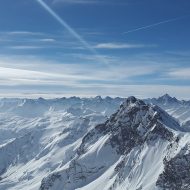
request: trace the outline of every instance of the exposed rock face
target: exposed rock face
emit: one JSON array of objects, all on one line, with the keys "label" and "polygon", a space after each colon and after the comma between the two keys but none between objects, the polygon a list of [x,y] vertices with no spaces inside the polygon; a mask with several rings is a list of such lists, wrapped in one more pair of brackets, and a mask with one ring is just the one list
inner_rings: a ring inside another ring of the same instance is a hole
[{"label": "exposed rock face", "polygon": [[157,186],[161,188],[159,189],[170,190],[189,190],[190,188],[190,146],[185,146],[175,157],[168,161],[165,158],[164,163],[164,169],[163,173],[159,176],[159,178],[157,182]]},{"label": "exposed rock face", "polygon": [[[52,174],[43,180],[41,187],[41,190],[60,188],[61,187],[66,190],[73,190],[79,188],[83,189],[86,185],[89,189],[93,188],[90,185],[110,171],[111,175],[105,179],[112,181],[105,187],[101,189],[110,190],[119,189],[124,183],[126,189],[145,189],[146,184],[146,176],[144,172],[149,168],[146,175],[151,175],[151,167],[159,163],[161,164],[152,169],[155,173],[152,174],[154,180],[150,179],[151,183],[146,189],[152,189],[156,188],[156,184],[161,188],[162,175],[159,174],[163,171],[163,161],[166,165],[166,161],[162,159],[173,150],[173,146],[178,147],[179,139],[174,132],[180,129],[179,123],[160,108],[156,106],[146,104],[141,100],[139,100],[134,97],[129,97],[120,107],[118,111],[114,114],[104,123],[98,125],[84,136],[75,156],[70,163],[66,167],[59,171],[57,180],[54,183],[54,174]],[[145,178],[140,181],[138,175],[145,175]],[[94,190],[98,190],[98,183]],[[149,158],[153,163],[148,163]],[[158,182],[157,180],[159,175],[160,175]]]},{"label": "exposed rock face", "polygon": [[42,180],[40,189],[43,190],[47,190],[53,186],[55,181],[60,179],[61,175],[59,173],[55,173],[52,175],[48,177],[50,178]]},{"label": "exposed rock face", "polygon": [[[162,110],[156,106],[151,106],[146,104],[141,100],[139,100],[134,97],[129,97],[120,107],[120,109],[114,114],[103,124],[96,126],[94,130],[89,133],[83,138],[83,142],[80,148],[82,152],[84,152],[85,143],[91,139],[98,133],[103,135],[108,134],[110,135],[110,143],[112,147],[116,147],[118,154],[126,154],[134,147],[142,144],[146,141],[148,142],[157,138],[162,138],[171,141],[173,137],[172,133],[164,127],[165,121],[164,120],[164,116],[167,115],[167,119],[171,119],[169,115],[168,115]],[[171,125],[178,127],[179,125],[176,121],[172,121]]]}]

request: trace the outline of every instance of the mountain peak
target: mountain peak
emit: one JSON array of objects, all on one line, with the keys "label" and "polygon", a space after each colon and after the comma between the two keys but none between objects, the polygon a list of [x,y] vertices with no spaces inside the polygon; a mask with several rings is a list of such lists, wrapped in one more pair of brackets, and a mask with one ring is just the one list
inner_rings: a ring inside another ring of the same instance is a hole
[{"label": "mountain peak", "polygon": [[95,99],[100,100],[102,100],[102,97],[99,95],[95,97]]},{"label": "mountain peak", "polygon": [[125,100],[123,104],[121,104],[121,108],[125,108],[124,109],[126,108],[127,109],[131,107],[139,107],[141,105],[145,105],[145,104],[142,100],[135,98],[137,97],[131,96],[129,97]]},{"label": "mountain peak", "polygon": [[162,96],[159,98],[169,99],[173,98],[168,94],[167,93]]},{"label": "mountain peak", "polygon": [[160,103],[166,104],[171,103],[178,103],[178,100],[174,97],[172,97],[168,94],[166,94],[162,96],[157,99]]},{"label": "mountain peak", "polygon": [[109,139],[112,146],[116,148],[116,152],[120,154],[124,154],[130,151],[132,147],[138,146],[145,142],[150,143],[157,139],[162,139],[170,142],[173,138],[173,134],[169,129],[178,130],[179,124],[170,116],[163,110],[157,106],[146,104],[141,100],[137,99],[133,95],[125,100],[123,104],[121,104],[120,109],[108,119],[105,123],[97,125],[94,130],[93,130],[86,135],[83,140],[83,144],[79,150],[80,153],[85,151],[84,148],[93,135],[101,134],[105,135],[109,135]]},{"label": "mountain peak", "polygon": [[131,97],[128,97],[126,101],[130,103],[134,103],[137,102],[137,98],[133,96],[129,96]]}]

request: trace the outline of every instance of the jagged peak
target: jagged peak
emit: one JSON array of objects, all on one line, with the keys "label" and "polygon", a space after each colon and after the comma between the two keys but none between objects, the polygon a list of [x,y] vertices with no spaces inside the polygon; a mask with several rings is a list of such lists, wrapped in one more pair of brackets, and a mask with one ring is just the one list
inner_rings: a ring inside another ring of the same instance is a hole
[{"label": "jagged peak", "polygon": [[162,96],[160,97],[163,98],[173,98],[167,93]]},{"label": "jagged peak", "polygon": [[165,94],[157,99],[160,101],[165,102],[165,103],[170,102],[175,103],[173,102],[178,102],[178,101],[175,97],[171,97],[170,95],[166,93],[167,94]]},{"label": "jagged peak", "polygon": [[171,100],[175,98],[173,97],[172,97],[168,94],[167,93],[162,96],[157,99],[161,99],[166,100]]},{"label": "jagged peak", "polygon": [[105,100],[109,101],[113,99],[114,98],[109,97],[111,96],[107,96],[106,95]]},{"label": "jagged peak", "polygon": [[115,123],[129,123],[129,120],[132,125],[140,124],[138,123],[144,122],[144,120],[152,120],[160,122],[169,128],[175,130],[181,130],[180,127],[180,126],[177,120],[171,116],[161,108],[159,106],[151,104],[147,104],[143,101],[134,97],[135,96],[130,96],[132,97],[127,98],[123,104],[121,104],[120,109],[115,114],[114,113],[110,122],[115,121]]},{"label": "jagged peak", "polygon": [[121,104],[120,108],[123,109],[128,109],[132,107],[137,107],[147,105],[144,103],[145,102],[141,100],[136,98],[137,97],[131,96],[129,97]]},{"label": "jagged peak", "polygon": [[129,97],[125,100],[129,103],[134,103],[138,101],[136,97],[132,96]]},{"label": "jagged peak", "polygon": [[92,136],[97,134],[97,133],[105,135],[105,134],[109,134],[111,143],[114,147],[116,146],[117,151],[122,154],[129,151],[131,147],[137,146],[145,141],[149,142],[153,140],[150,139],[158,139],[158,138],[166,140],[171,141],[173,137],[173,133],[168,129],[177,129],[179,126],[177,122],[163,110],[157,106],[146,104],[141,100],[132,96],[127,98],[121,106],[119,110],[108,119],[105,123],[97,125],[94,129],[85,136],[83,140],[83,144],[80,150],[84,151],[84,148],[87,141],[91,141]]},{"label": "jagged peak", "polygon": [[47,100],[42,97],[40,97],[39,96],[38,101],[45,101]]},{"label": "jagged peak", "polygon": [[[145,103],[145,102],[133,96],[128,97],[121,105],[120,108],[116,114],[118,119],[121,118],[130,117],[128,116],[135,117],[136,113],[137,115],[139,111],[141,111],[146,112],[153,109],[153,106],[150,105]],[[152,112],[154,112],[153,110]]]},{"label": "jagged peak", "polygon": [[102,97],[99,95],[94,98],[94,99],[98,100],[102,100]]}]

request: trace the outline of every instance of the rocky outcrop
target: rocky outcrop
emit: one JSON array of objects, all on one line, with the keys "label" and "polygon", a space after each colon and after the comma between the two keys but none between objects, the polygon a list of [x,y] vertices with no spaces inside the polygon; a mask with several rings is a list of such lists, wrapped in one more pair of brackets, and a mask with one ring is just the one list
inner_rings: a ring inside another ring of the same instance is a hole
[{"label": "rocky outcrop", "polygon": [[164,159],[164,169],[163,173],[159,176],[159,178],[157,182],[157,186],[161,189],[166,190],[189,190],[190,188],[190,146],[187,145],[173,158],[171,160],[167,161],[167,159]]}]

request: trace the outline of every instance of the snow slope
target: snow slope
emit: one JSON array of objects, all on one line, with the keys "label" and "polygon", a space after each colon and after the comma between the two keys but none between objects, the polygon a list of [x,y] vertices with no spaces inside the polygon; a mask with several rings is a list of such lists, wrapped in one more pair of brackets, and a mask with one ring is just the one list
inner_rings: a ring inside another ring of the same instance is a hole
[{"label": "snow slope", "polygon": [[[148,105],[134,97],[130,97],[123,103],[118,111],[114,114],[104,123],[98,125],[87,133],[83,138],[81,143],[75,155],[70,162],[62,166],[42,180],[40,190],[55,190],[57,189],[72,190],[76,189],[81,190],[91,189],[96,190],[100,189],[105,190],[118,189],[116,190],[127,189],[133,190],[140,189],[152,190],[155,189],[162,189],[162,185],[158,181],[162,180],[160,176],[165,172],[165,162],[168,162],[180,152],[189,141],[187,139],[178,122],[158,107]],[[186,180],[185,184],[181,184],[186,186],[190,185],[190,181]]]},{"label": "snow slope", "polygon": [[104,122],[111,113],[117,110],[118,106],[121,102],[120,98],[112,99],[107,98],[103,99],[99,97],[88,99],[82,99],[74,97],[66,99],[67,98],[59,99],[47,100],[40,98],[35,100],[25,99],[2,99],[0,105],[0,190],[11,189],[27,189],[38,189],[43,178],[60,166],[68,162],[75,153],[85,133],[92,128],[98,123]]},{"label": "snow slope", "polygon": [[[36,99],[0,99],[0,190],[92,190],[117,190],[128,189],[132,190],[177,189],[189,189],[189,169],[190,163],[189,150],[190,138],[188,117],[189,113],[188,101],[171,100],[169,96],[159,99],[149,99],[144,102],[133,97],[127,99],[106,97],[105,99],[98,96],[94,98],[79,98],[75,97],[47,100],[42,98]],[[175,112],[179,122],[164,111],[172,108],[178,110],[181,105],[187,112],[184,119]],[[181,163],[181,171],[180,175],[175,174],[178,178],[167,178],[173,171],[177,172]],[[159,105],[162,109],[157,106],[147,104],[147,102]]]},{"label": "snow slope", "polygon": [[167,94],[166,94],[162,96],[156,99],[156,98],[149,99],[145,100],[145,102],[150,103],[157,105],[163,109],[171,115],[177,119],[182,123],[184,123],[188,121],[190,121],[190,101],[178,100],[174,97],[172,97]]}]

